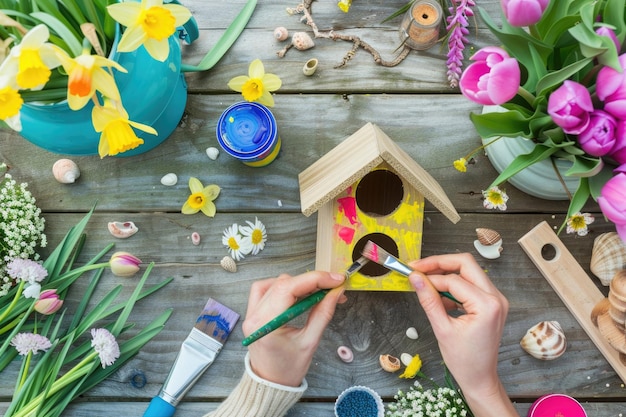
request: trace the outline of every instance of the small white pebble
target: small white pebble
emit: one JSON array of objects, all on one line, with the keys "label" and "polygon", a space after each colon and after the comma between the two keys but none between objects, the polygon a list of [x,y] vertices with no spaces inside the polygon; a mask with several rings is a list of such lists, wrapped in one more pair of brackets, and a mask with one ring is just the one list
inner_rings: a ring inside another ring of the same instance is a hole
[{"label": "small white pebble", "polygon": [[406,336],[411,339],[416,340],[418,339],[418,333],[415,327],[409,327],[406,331]]},{"label": "small white pebble", "polygon": [[590,380],[592,378],[589,376],[587,376],[587,380]]},{"label": "small white pebble", "polygon": [[407,353],[402,353],[400,357],[401,362],[406,366],[408,366],[412,360],[413,358],[413,356]]},{"label": "small white pebble", "polygon": [[161,183],[166,186],[173,186],[177,184],[178,178],[176,174],[174,173],[168,173],[161,178]]},{"label": "small white pebble", "polygon": [[217,148],[213,147],[210,147],[206,149],[206,153],[208,157],[212,160],[216,160],[219,155],[219,151]]},{"label": "small white pebble", "polygon": [[611,386],[609,385],[611,384],[607,383],[605,385],[607,388]]},{"label": "small white pebble", "polygon": [[278,207],[282,207],[282,202],[283,201],[279,200],[277,202]]}]

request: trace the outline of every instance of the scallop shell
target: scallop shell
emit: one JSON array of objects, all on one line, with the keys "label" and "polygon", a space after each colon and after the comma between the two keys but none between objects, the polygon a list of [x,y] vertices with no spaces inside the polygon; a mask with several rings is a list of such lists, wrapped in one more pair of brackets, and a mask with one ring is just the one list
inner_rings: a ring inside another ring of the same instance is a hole
[{"label": "scallop shell", "polygon": [[174,173],[168,173],[161,178],[161,183],[166,186],[173,186],[177,184],[178,178],[176,174]]},{"label": "scallop shell", "polygon": [[501,235],[496,231],[491,229],[485,228],[476,228],[476,232],[478,240],[482,245],[489,246],[496,244],[501,241]]},{"label": "scallop shell", "polygon": [[388,354],[384,354],[379,356],[379,362],[382,369],[388,372],[395,372],[401,368],[401,363],[398,358]]},{"label": "scallop shell", "polygon": [[354,357],[352,350],[349,347],[345,346],[339,346],[337,350],[337,353],[341,360],[346,363],[350,363],[353,361]]},{"label": "scallop shell", "polygon": [[619,270],[623,270],[626,266],[626,244],[621,240],[616,232],[608,232],[600,235],[595,239],[592,251],[592,255],[590,263],[590,271],[599,278],[603,285],[608,286],[614,276]]},{"label": "scallop shell", "polygon": [[276,28],[275,28],[273,33],[276,40],[281,41],[285,41],[288,37],[288,30],[284,27],[278,27]]},{"label": "scallop shell", "polygon": [[80,175],[80,170],[77,164],[73,161],[69,159],[58,159],[54,164],[52,168],[53,175],[58,182],[66,184],[74,183]]},{"label": "scallop shell", "polygon": [[305,32],[296,32],[292,37],[292,43],[295,48],[302,51],[309,49],[314,47],[314,42],[312,38]]},{"label": "scallop shell", "polygon": [[201,237],[199,233],[197,232],[193,232],[191,235],[191,240],[193,245],[197,246],[200,245],[201,241]]},{"label": "scallop shell", "polygon": [[523,337],[520,342],[521,347],[529,354],[537,359],[546,360],[552,360],[558,358],[565,352],[567,343],[565,335],[560,325],[557,321],[543,321],[530,328]]},{"label": "scallop shell", "polygon": [[416,340],[418,339],[418,333],[415,327],[409,327],[406,331],[406,336],[411,339]]},{"label": "scallop shell", "polygon": [[138,227],[131,221],[123,222],[119,222],[116,221],[108,223],[108,230],[114,237],[122,239],[128,238],[138,232]]},{"label": "scallop shell", "polygon": [[209,147],[206,149],[206,153],[208,157],[212,160],[216,160],[219,155],[219,150],[215,147]]},{"label": "scallop shell", "polygon": [[223,269],[229,272],[233,272],[233,273],[237,271],[237,266],[235,260],[229,256],[225,256],[221,259],[220,264]]},{"label": "scallop shell", "polygon": [[616,273],[610,283],[609,288],[609,301],[613,298],[616,300],[611,303],[626,303],[626,270],[621,270]]}]

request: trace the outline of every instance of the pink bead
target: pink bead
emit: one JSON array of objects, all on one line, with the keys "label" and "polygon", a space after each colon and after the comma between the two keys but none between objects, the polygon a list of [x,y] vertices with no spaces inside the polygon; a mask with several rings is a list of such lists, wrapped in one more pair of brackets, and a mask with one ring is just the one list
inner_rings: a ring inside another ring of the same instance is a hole
[{"label": "pink bead", "polygon": [[337,349],[337,353],[341,360],[347,363],[348,363],[352,362],[354,357],[353,354],[352,350],[346,346],[341,346]]}]

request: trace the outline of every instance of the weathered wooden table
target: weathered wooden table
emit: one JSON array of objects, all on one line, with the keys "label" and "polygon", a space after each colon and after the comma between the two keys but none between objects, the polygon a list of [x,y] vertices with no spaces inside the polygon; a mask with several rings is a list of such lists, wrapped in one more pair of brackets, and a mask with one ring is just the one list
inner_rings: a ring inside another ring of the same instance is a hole
[{"label": "weathered wooden table", "polygon": [[[70,406],[65,416],[142,415],[150,398],[158,393],[179,348],[209,296],[245,315],[249,285],[256,280],[286,272],[294,275],[314,268],[317,217],[301,215],[297,174],[369,121],[376,124],[439,181],[463,218],[455,226],[430,204],[426,206],[422,256],[471,251],[511,303],[500,351],[499,370],[506,388],[522,416],[537,397],[549,393],[565,393],[579,399],[591,417],[619,416],[626,410],[625,386],[518,244],[518,239],[543,220],[558,227],[566,214],[567,202],[536,199],[508,186],[509,208],[505,213],[483,209],[481,192],[497,175],[484,154],[479,154],[465,175],[454,170],[452,162],[480,144],[467,114],[481,110],[447,85],[445,74],[445,51],[436,46],[427,51],[413,52],[397,68],[380,67],[361,49],[345,67],[334,69],[352,45],[319,38],[309,51],[290,50],[283,59],[275,54],[284,46],[273,39],[273,28],[285,25],[291,32],[308,30],[296,16],[289,16],[284,9],[297,6],[283,0],[262,0],[240,39],[213,70],[188,75],[188,103],[179,127],[166,142],[148,153],[128,158],[73,157],[83,172],[76,184],[64,185],[54,181],[50,168],[60,156],[39,149],[12,132],[0,131],[0,159],[10,166],[13,177],[27,183],[45,214],[50,249],[97,202],[97,210],[89,224],[85,258],[114,240],[117,249],[132,252],[146,262],[155,261],[151,283],[172,276],[175,280],[146,302],[139,302],[132,318],[143,325],[160,310],[175,309],[164,330],[120,371]],[[340,306],[325,334],[308,375],[309,391],[289,415],[331,416],[334,400],[343,389],[356,384],[370,386],[388,401],[400,388],[407,389],[410,383],[380,369],[377,359],[380,354],[420,353],[426,374],[442,381],[443,370],[435,339],[413,293],[349,292],[347,304]],[[226,87],[231,77],[247,73],[248,65],[256,57],[283,80],[273,110],[284,146],[277,160],[265,168],[250,168],[222,153],[216,161],[208,160],[204,149],[217,145],[215,134],[216,121],[225,108],[241,98]],[[390,60],[399,42],[398,29],[400,18],[381,24],[382,20],[403,5],[405,1],[356,0],[347,15],[338,10],[334,1],[315,1],[313,15],[321,31],[332,28],[364,38]],[[215,408],[237,383],[243,371],[242,331],[239,323],[216,362],[187,395],[176,416],[197,416]],[[243,5],[244,1],[185,0],[201,27],[200,41],[184,48],[185,62],[198,62]],[[269,237],[265,250],[240,262],[238,273],[226,273],[218,263],[227,252],[221,243],[222,230],[234,223],[242,223],[257,217],[266,225]],[[519,341],[528,328],[542,320],[559,320],[570,343],[564,357],[545,363],[531,357],[520,348]],[[222,187],[215,218],[179,213],[188,195],[187,181],[190,175]],[[586,238],[562,234],[561,239],[588,273],[593,237],[614,228],[602,218],[596,205],[589,205],[597,220]],[[494,228],[504,237],[504,252],[498,260],[479,258],[473,246],[476,227]],[[115,240],[107,230],[108,221],[134,221],[141,231],[127,240]],[[6,410],[18,369],[17,362],[0,377],[0,410]],[[476,49],[494,41],[481,23],[468,37]],[[342,344],[353,348],[356,358],[350,365],[341,362],[334,351]],[[302,75],[303,64],[312,57],[319,58],[319,68],[312,78]],[[144,373],[148,384],[136,389],[128,381],[134,369]],[[108,276],[100,291],[122,282],[130,293],[134,281]],[[180,176],[175,187],[162,186],[159,179],[169,171]],[[421,335],[417,341],[406,338],[405,330],[413,325]],[[479,1],[495,16],[499,1]],[[196,230],[203,238],[200,246],[191,245],[190,234]],[[78,285],[69,304],[81,296]]]}]

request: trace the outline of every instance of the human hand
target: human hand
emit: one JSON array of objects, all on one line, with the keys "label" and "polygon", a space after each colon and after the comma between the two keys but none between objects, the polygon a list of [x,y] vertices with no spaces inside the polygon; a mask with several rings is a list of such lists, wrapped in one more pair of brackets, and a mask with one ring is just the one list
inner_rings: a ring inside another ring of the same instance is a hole
[{"label": "human hand", "polygon": [[266,279],[253,283],[250,292],[247,312],[242,327],[245,336],[250,334],[283,312],[297,301],[320,289],[334,288],[316,305],[311,310],[304,326],[300,328],[287,324],[249,345],[250,364],[254,372],[263,379],[283,385],[296,387],[300,385],[307,372],[324,330],[332,318],[337,303],[345,301],[343,282],[345,278],[342,274],[314,271],[293,277],[284,273],[276,278]]},{"label": "human hand", "polygon": [[[500,416],[517,415],[506,395],[497,373],[497,360],[500,341],[508,310],[508,301],[493,284],[471,255],[466,253],[434,256],[415,261],[409,264],[416,272],[411,274],[409,278],[417,293],[420,302],[430,322],[445,363],[452,373],[467,399],[476,416]],[[448,310],[459,307],[447,299],[443,300],[437,291],[448,291],[461,302],[465,314],[456,317],[448,314]]]}]

